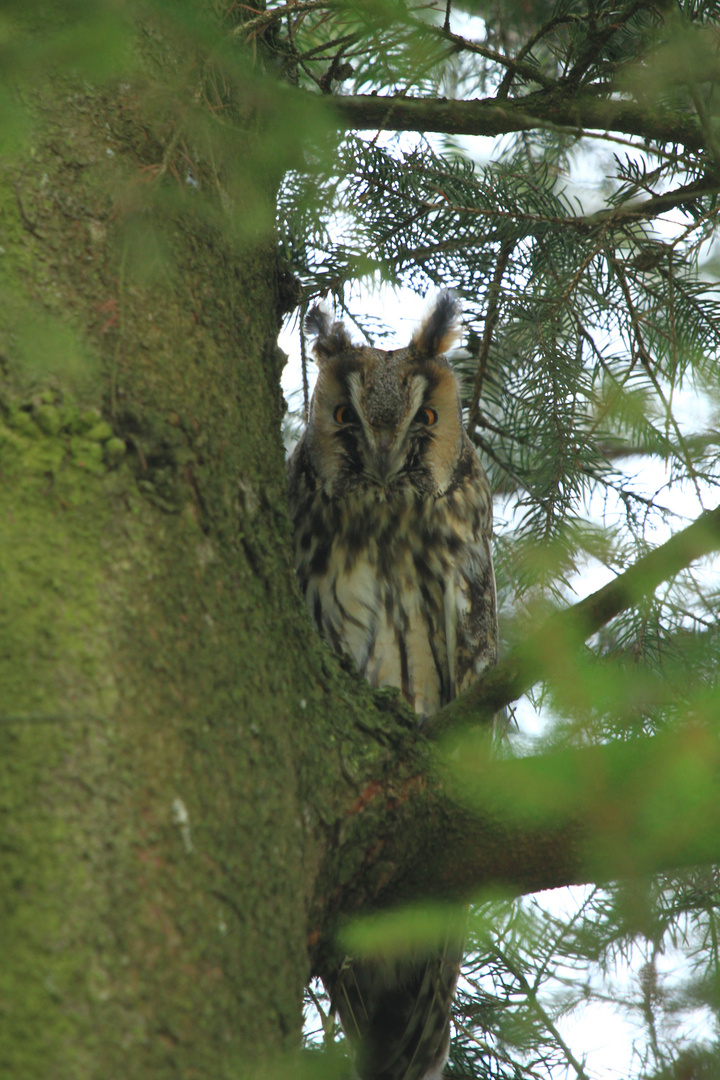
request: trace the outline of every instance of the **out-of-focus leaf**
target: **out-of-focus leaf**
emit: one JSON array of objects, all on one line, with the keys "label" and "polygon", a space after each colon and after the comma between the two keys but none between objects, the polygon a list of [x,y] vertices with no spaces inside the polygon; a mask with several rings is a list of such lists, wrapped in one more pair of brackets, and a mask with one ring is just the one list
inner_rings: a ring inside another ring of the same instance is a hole
[{"label": "out-of-focus leaf", "polygon": [[387,957],[401,955],[413,949],[431,948],[440,944],[450,935],[462,937],[466,911],[454,906],[436,905],[415,905],[354,920],[343,928],[339,935],[340,945],[354,956],[383,956]]}]

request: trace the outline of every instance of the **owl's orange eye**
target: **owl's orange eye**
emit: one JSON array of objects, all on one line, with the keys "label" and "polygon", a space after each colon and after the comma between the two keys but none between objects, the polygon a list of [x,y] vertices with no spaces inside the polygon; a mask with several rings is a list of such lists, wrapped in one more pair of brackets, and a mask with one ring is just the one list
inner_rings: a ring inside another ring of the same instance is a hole
[{"label": "owl's orange eye", "polygon": [[353,423],[357,421],[357,415],[352,407],[347,404],[340,404],[334,408],[333,416],[336,423],[343,425]]},{"label": "owl's orange eye", "polygon": [[425,406],[418,411],[414,419],[416,423],[420,423],[430,427],[437,423],[438,416],[437,412],[432,408]]}]

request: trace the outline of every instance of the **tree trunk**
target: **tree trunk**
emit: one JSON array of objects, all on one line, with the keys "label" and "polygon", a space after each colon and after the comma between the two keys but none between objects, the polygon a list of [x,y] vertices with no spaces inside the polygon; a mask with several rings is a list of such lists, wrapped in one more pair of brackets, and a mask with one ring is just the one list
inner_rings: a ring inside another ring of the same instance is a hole
[{"label": "tree trunk", "polygon": [[[2,842],[0,854],[0,1075],[19,1078],[239,1077],[257,1056],[297,1044],[303,983],[308,975],[307,922],[317,856],[303,812],[301,697],[309,713],[319,691],[308,657],[308,623],[298,601],[288,555],[277,336],[278,287],[274,251],[268,239],[240,244],[221,176],[209,197],[210,169],[198,156],[186,185],[187,158],[176,148],[173,110],[157,108],[150,78],[165,43],[151,51],[145,42],[134,81],[100,89],[59,78],[28,94],[32,145],[2,173],[2,384],[0,438],[0,706]],[[272,215],[274,182],[263,175],[253,191]]]},{"label": "tree trunk", "polygon": [[224,56],[209,73],[196,61],[194,33],[176,36],[149,23],[120,43],[132,52],[132,76],[101,83],[31,70],[20,94],[31,134],[21,152],[0,173],[2,322],[0,326],[0,809],[0,1075],[28,1080],[247,1076],[253,1064],[299,1045],[301,1000],[329,900],[363,862],[362,845],[346,870],[336,868],[343,816],[374,776],[391,770],[397,746],[416,737],[406,712],[396,724],[394,697],[376,711],[369,688],[339,666],[316,638],[298,594],[290,554],[279,381],[283,358],[276,345],[282,287],[271,230],[277,184],[288,159],[267,151],[263,123],[286,147],[300,132],[284,99],[277,100],[251,69],[239,72]]}]

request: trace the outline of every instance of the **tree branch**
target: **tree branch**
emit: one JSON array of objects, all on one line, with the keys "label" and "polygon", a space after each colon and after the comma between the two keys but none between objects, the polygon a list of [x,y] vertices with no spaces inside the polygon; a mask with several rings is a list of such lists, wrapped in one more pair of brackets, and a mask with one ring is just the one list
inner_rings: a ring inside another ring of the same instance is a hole
[{"label": "tree branch", "polygon": [[249,40],[261,33],[274,23],[282,20],[286,15],[295,16],[311,11],[331,8],[332,4],[325,0],[301,0],[301,2],[287,4],[261,12],[254,18],[240,23],[233,29],[233,34],[237,36],[245,36]]},{"label": "tree branch", "polygon": [[426,721],[423,730],[428,738],[436,740],[469,726],[488,724],[497,712],[516,699],[539,680],[565,667],[568,658],[581,643],[620,613],[652,593],[658,586],[698,559],[720,548],[720,506],[700,516],[689,526],[640,559],[615,580],[568,609],[555,613],[534,633],[465,693]]},{"label": "tree branch", "polygon": [[[486,220],[494,224],[501,221],[525,222],[542,226],[559,225],[577,230],[581,234],[588,234],[600,228],[619,227],[655,217],[676,207],[683,207],[706,196],[717,195],[720,183],[711,179],[703,179],[644,200],[628,201],[617,207],[609,207],[589,215],[566,216],[562,218],[524,212],[518,208],[506,210],[498,206],[478,207],[455,204],[447,199],[423,204],[419,214],[428,214],[433,211],[440,211],[448,215],[462,214]],[[428,259],[441,252],[466,251],[476,247],[486,247],[489,241],[487,234],[448,240],[421,248],[400,248],[398,254],[402,260],[420,262]],[[698,228],[697,218],[690,227]]]},{"label": "tree branch", "polygon": [[475,754],[465,746],[461,769],[456,767],[454,776],[462,803],[471,810],[460,810],[457,825],[434,839],[431,875],[422,865],[413,866],[401,886],[406,894],[468,896],[485,886],[503,886],[520,893],[586,882],[601,882],[720,862],[720,741],[717,730],[696,722],[661,735],[602,746],[570,750],[509,761],[493,760],[486,747],[479,746]]},{"label": "tree branch", "polygon": [[[315,916],[317,928],[334,924],[335,919],[426,901],[468,900],[487,890],[517,895],[582,883],[603,883],[720,862],[720,738],[716,724],[688,721],[661,735],[502,761],[494,756],[488,739],[465,739],[460,753],[444,756],[439,767],[416,757],[414,776],[407,772],[408,758],[392,774],[370,784],[340,822],[342,843],[331,846],[334,872],[326,877],[334,886],[316,898]],[[337,865],[344,867],[340,887]],[[312,939],[322,942],[320,930]]]},{"label": "tree branch", "polygon": [[704,149],[705,139],[701,126],[694,116],[660,107],[640,106],[633,102],[603,99],[588,93],[565,93],[561,86],[558,90],[536,92],[515,100],[477,99],[469,101],[365,95],[335,97],[333,104],[340,119],[347,127],[391,130],[434,131],[448,134],[490,136],[548,126],[611,130],[661,142],[679,143],[692,150]]}]

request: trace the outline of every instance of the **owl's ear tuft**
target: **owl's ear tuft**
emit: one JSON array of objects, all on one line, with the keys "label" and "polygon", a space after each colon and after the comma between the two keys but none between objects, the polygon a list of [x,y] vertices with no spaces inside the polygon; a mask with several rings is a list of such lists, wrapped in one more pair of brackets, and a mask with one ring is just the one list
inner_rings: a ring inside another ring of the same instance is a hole
[{"label": "owl's ear tuft", "polygon": [[417,352],[426,357],[440,356],[447,351],[460,334],[459,315],[459,306],[454,296],[448,291],[443,291],[438,296],[433,306],[413,336],[413,343]]},{"label": "owl's ear tuft", "polygon": [[343,323],[339,322],[332,323],[328,311],[320,305],[315,305],[307,314],[304,325],[305,333],[316,338],[313,352],[318,359],[322,360],[353,347]]},{"label": "owl's ear tuft", "polygon": [[329,314],[326,309],[317,304],[310,309],[305,318],[304,327],[305,333],[309,336],[324,337],[329,334],[331,324]]}]

